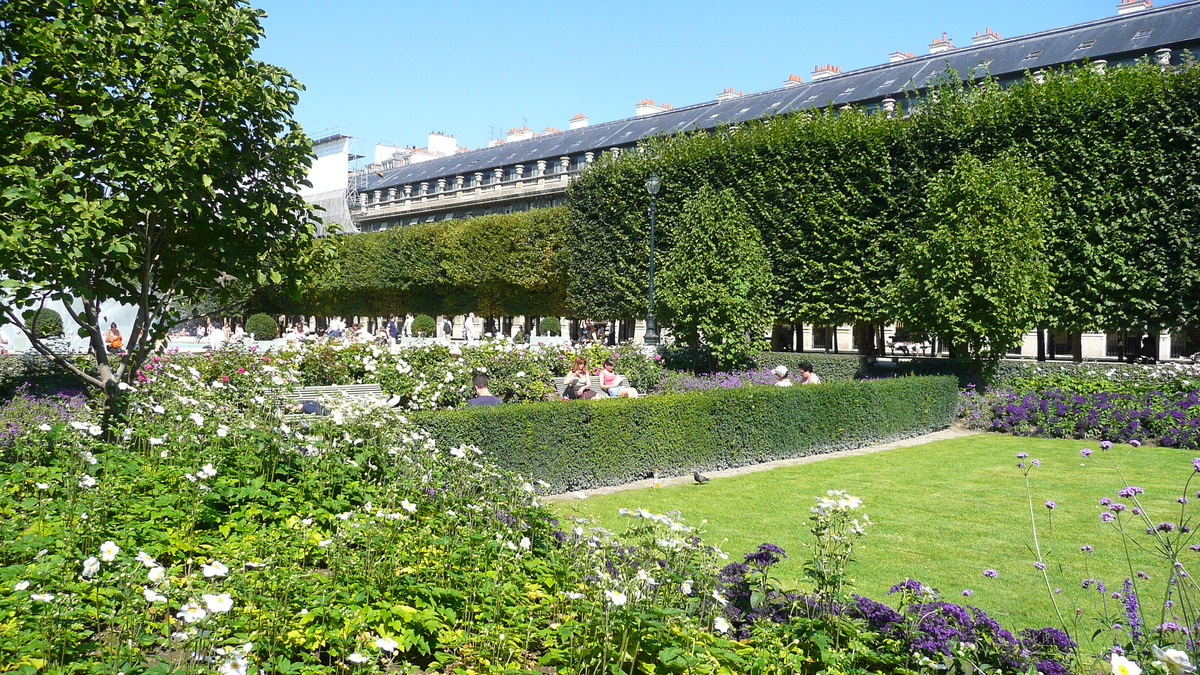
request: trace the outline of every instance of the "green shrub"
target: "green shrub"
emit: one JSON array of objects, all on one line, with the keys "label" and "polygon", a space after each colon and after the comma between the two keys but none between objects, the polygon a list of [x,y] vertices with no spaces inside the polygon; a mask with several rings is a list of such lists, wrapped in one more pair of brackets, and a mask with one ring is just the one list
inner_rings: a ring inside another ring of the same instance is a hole
[{"label": "green shrub", "polygon": [[413,335],[419,337],[433,336],[436,335],[436,322],[431,316],[424,314],[420,314],[415,317],[412,324],[411,329]]},{"label": "green shrub", "polygon": [[250,316],[246,323],[246,332],[250,335],[252,339],[263,341],[276,339],[279,335],[278,324],[274,318],[264,313],[260,313]]},{"label": "green shrub", "polygon": [[56,310],[44,308],[40,310],[29,309],[22,313],[22,317],[27,326],[29,326],[36,337],[51,337],[63,335],[63,323],[60,315]]},{"label": "green shrub", "polygon": [[864,382],[835,382],[812,387],[751,387],[654,396],[633,400],[530,403],[518,406],[485,407],[418,413],[417,419],[443,447],[474,443],[502,467],[548,482],[557,492],[619,484],[648,477],[657,468],[661,475],[678,475],[697,470],[715,470],[856,447],[886,439],[912,435],[949,425],[955,413],[957,386],[953,377],[927,377]]},{"label": "green shrub", "polygon": [[556,336],[561,334],[561,327],[559,319],[557,317],[547,316],[541,319],[539,323],[539,334],[547,336]]}]

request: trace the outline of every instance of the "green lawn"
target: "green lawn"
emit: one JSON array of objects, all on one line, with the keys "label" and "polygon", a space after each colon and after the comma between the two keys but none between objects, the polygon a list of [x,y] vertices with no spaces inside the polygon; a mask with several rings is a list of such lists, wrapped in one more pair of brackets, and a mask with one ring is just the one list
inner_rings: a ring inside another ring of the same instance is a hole
[{"label": "green lawn", "polygon": [[[554,504],[561,515],[593,518],[618,532],[625,524],[617,509],[642,507],[659,513],[679,509],[692,525],[703,524],[705,540],[729,552],[731,562],[764,541],[784,547],[792,557],[777,570],[779,579],[790,587],[799,586],[809,527],[809,507],[828,489],[842,489],[865,500],[865,510],[874,522],[850,569],[858,593],[884,600],[888,587],[911,576],[940,590],[946,600],[982,607],[1010,628],[1058,624],[1040,573],[1033,566],[1032,539],[1024,479],[1016,466],[1015,453],[1025,452],[1042,463],[1030,473],[1035,513],[1052,584],[1065,590],[1058,598],[1065,617],[1083,607],[1086,634],[1097,627],[1100,595],[1081,590],[1082,578],[1101,578],[1113,592],[1129,574],[1119,535],[1099,518],[1101,497],[1117,498],[1116,491],[1125,485],[1114,469],[1094,459],[1117,460],[1130,483],[1145,488],[1143,504],[1155,521],[1180,521],[1180,505],[1175,502],[1192,472],[1193,451],[1122,446],[1102,454],[1095,442],[1034,439],[987,434],[721,479],[705,484],[637,490]],[[1152,582],[1140,590],[1144,606],[1160,606],[1167,565],[1139,553],[1134,569],[1149,572]],[[1079,547],[1085,543],[1095,548],[1087,570]],[[1078,451],[1086,446],[1097,450],[1092,460],[1083,460]],[[1052,531],[1044,502],[1055,500]],[[983,569],[998,569],[999,578],[983,578]],[[1150,542],[1139,523],[1135,541]],[[969,600],[959,595],[964,588],[974,589]],[[1110,611],[1121,610],[1109,599]]]}]

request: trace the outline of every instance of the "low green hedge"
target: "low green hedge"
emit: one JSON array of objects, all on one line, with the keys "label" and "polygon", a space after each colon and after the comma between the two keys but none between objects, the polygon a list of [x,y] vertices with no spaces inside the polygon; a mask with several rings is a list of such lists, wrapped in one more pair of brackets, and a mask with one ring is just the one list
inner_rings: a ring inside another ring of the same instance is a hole
[{"label": "low green hedge", "polygon": [[978,375],[969,360],[959,359],[881,356],[872,359],[854,354],[836,354],[793,352],[763,352],[755,357],[755,366],[769,369],[781,364],[787,366],[792,373],[798,372],[798,364],[805,360],[813,365],[814,371],[825,381],[880,378],[912,375],[923,376],[945,375],[957,378],[961,387],[979,383]]},{"label": "low green hedge", "polygon": [[429,431],[443,449],[473,443],[501,465],[527,477],[549,483],[556,492],[624,483],[649,477],[656,468],[666,476],[734,467],[859,447],[884,440],[909,436],[948,426],[954,417],[958,382],[949,376],[865,381],[840,381],[814,386],[721,389],[620,400],[532,403],[416,413],[416,421]]}]

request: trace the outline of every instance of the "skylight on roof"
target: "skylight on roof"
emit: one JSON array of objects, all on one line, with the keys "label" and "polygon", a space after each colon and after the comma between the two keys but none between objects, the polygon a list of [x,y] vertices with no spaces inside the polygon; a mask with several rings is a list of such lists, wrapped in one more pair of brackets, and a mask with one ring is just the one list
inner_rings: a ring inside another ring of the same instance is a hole
[{"label": "skylight on roof", "polygon": [[988,68],[992,62],[993,63],[995,59],[988,59],[979,63],[977,67],[980,68]]},{"label": "skylight on roof", "polygon": [[740,115],[746,113],[751,109],[748,107],[741,109],[738,114]]},{"label": "skylight on roof", "polygon": [[891,85],[895,83],[897,78],[893,78],[886,81],[879,86],[882,87],[886,87]]},{"label": "skylight on roof", "polygon": [[719,117],[719,113],[711,115],[710,115],[709,119],[714,119],[718,117]]},{"label": "skylight on roof", "polygon": [[1038,58],[1042,54],[1044,50],[1039,49],[1031,52],[1022,60],[1030,60]]},{"label": "skylight on roof", "polygon": [[1075,48],[1075,51],[1084,50],[1091,48],[1095,44],[1096,40],[1089,40],[1081,43]]},{"label": "skylight on roof", "polygon": [[1155,28],[1151,28],[1143,29],[1136,32],[1132,39],[1137,40],[1145,38],[1150,36],[1153,32]]},{"label": "skylight on roof", "polygon": [[809,102],[814,100],[818,98],[818,94],[813,94],[805,100],[805,102]]},{"label": "skylight on roof", "polygon": [[856,86],[851,86],[844,90],[841,95],[846,95],[851,93],[858,87]]}]

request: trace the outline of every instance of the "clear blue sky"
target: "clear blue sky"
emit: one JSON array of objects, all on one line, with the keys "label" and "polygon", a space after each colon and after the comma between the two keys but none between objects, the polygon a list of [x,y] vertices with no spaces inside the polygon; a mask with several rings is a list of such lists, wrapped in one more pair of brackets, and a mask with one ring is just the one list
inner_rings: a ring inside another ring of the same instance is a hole
[{"label": "clear blue sky", "polygon": [[332,130],[359,138],[359,151],[371,158],[375,142],[424,146],[427,132],[440,131],[456,137],[460,145],[476,149],[513,127],[564,128],[575,113],[585,113],[593,124],[633,116],[635,104],[644,97],[680,106],[711,100],[727,86],[747,93],[776,88],[793,72],[806,80],[816,64],[838,64],[844,71],[886,62],[893,50],[927,54],[930,41],[944,32],[961,48],[987,26],[1006,38],[1115,15],[1117,0],[1003,0],[999,1],[863,0],[720,2],[693,0],[510,2],[399,0],[250,0],[268,13],[259,58],[286,68],[306,86],[296,115],[312,137]]}]

